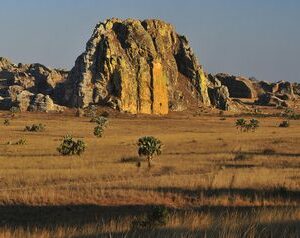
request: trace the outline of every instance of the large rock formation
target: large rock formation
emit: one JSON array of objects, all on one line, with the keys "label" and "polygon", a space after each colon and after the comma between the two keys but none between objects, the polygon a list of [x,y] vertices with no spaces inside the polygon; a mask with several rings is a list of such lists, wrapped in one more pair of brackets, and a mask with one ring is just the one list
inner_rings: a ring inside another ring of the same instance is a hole
[{"label": "large rock formation", "polygon": [[262,92],[259,96],[258,100],[256,102],[257,104],[267,106],[288,107],[291,103],[292,101],[296,99],[296,96],[294,92],[294,85],[289,82],[282,81],[275,83],[270,83],[262,81],[261,81],[256,84],[260,86]]},{"label": "large rock formation", "polygon": [[21,111],[32,110],[42,111],[61,110],[62,108],[55,104],[52,99],[53,98],[55,102],[61,101],[59,96],[55,97],[58,85],[61,85],[66,79],[68,72],[61,70],[52,70],[40,64],[20,64],[16,65],[4,58],[0,57],[0,109],[8,109],[14,106],[19,107]]},{"label": "large rock formation", "polygon": [[[90,39],[87,43],[85,52],[77,58],[75,65],[70,74],[64,89],[64,100],[67,105],[74,107],[86,107],[91,104],[109,105],[122,111],[133,113],[160,114],[167,114],[170,108],[183,108],[175,105],[179,97],[183,102],[184,95],[182,87],[193,87],[198,94],[193,98],[197,101],[201,101],[206,106],[210,105],[207,88],[207,81],[202,68],[198,62],[186,38],[177,34],[172,25],[159,20],[148,20],[142,21],[130,19],[125,20],[115,19],[110,19],[97,25]],[[180,74],[189,82],[180,82]]]},{"label": "large rock formation", "polygon": [[250,79],[243,77],[235,76],[223,73],[218,74],[214,76],[219,80],[220,80],[221,84],[227,87],[229,91],[230,97],[237,98],[255,98],[257,97],[257,93],[252,81]]}]

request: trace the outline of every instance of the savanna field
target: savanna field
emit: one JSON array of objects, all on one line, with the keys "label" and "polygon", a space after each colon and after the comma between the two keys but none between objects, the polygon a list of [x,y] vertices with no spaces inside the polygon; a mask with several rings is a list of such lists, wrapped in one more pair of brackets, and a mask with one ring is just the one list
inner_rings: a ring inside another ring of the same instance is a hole
[{"label": "savanna field", "polygon": [[[156,237],[300,237],[300,120],[289,120],[289,127],[278,127],[285,119],[280,114],[283,110],[277,109],[274,115],[246,115],[220,114],[213,112],[189,113],[172,113],[167,116],[137,116],[124,114],[110,113],[107,126],[99,139],[93,133],[95,123],[88,117],[77,117],[73,111],[65,113],[15,113],[14,118],[7,110],[0,113],[0,237]],[[145,158],[138,156],[137,140],[144,136],[153,136],[160,139],[163,144],[161,155],[154,157],[150,169]],[[81,155],[61,156],[57,150],[64,136],[68,134],[86,143],[86,150]],[[240,117],[248,121],[253,118],[259,121],[259,128],[245,132],[236,128],[235,123]],[[46,126],[43,131],[36,132],[23,130],[27,126],[40,123]]]}]

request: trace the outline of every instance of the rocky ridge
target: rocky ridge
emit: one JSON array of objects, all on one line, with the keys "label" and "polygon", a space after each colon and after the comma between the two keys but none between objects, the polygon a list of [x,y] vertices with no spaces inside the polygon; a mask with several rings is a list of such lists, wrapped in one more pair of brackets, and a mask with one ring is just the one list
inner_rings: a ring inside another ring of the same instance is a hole
[{"label": "rocky ridge", "polygon": [[173,26],[161,20],[146,20],[142,21],[133,19],[122,20],[113,18],[97,24],[91,37],[87,42],[85,51],[78,57],[72,70],[68,72],[64,70],[50,69],[40,64],[20,64],[16,65],[4,58],[0,57],[0,110],[17,107],[22,111],[60,111],[67,107],[83,108],[93,105],[108,106],[123,112],[151,114],[166,114],[170,111],[196,110],[199,106],[231,111],[239,111],[248,110],[247,106],[239,99],[251,99],[258,105],[282,107],[289,107],[300,95],[300,84],[285,82],[269,83],[249,78],[222,73],[214,75],[205,73],[192,50],[186,37],[178,34]]},{"label": "rocky ridge", "polygon": [[67,71],[50,69],[40,64],[20,64],[16,65],[10,62],[8,59],[0,57],[0,109],[9,109],[12,107],[17,107],[22,111],[52,111],[63,110],[63,107],[54,103],[59,99],[58,92],[59,85],[65,81],[67,76]]}]

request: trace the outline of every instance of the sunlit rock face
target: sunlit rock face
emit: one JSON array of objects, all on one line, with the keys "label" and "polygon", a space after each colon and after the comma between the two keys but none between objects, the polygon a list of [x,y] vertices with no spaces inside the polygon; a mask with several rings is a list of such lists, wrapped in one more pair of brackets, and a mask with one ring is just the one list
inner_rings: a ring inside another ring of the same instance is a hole
[{"label": "sunlit rock face", "polygon": [[[78,57],[65,85],[64,100],[71,107],[86,107],[91,104],[108,105],[121,111],[132,113],[159,114],[167,114],[170,109],[170,104],[174,105],[181,90],[179,81],[184,77],[198,91],[199,99],[205,105],[210,105],[207,89],[207,80],[202,69],[195,56],[186,38],[177,34],[173,26],[160,20],[146,20],[142,21],[131,19],[124,20],[116,19],[110,19],[97,25],[90,39],[87,43],[85,52]],[[181,97],[181,103],[189,104]],[[179,78],[179,74],[186,76]]]}]

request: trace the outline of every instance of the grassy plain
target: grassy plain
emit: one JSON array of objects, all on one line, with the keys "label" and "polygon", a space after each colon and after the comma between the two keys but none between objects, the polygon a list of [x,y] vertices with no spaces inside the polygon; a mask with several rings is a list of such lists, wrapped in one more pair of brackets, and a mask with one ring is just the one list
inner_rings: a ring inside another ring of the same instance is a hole
[{"label": "grassy plain", "polygon": [[[135,116],[116,114],[109,117],[109,125],[102,138],[96,138],[93,134],[94,124],[86,117],[76,117],[72,111],[64,114],[28,113],[17,114],[8,127],[3,124],[4,119],[9,117],[8,112],[0,112],[0,237],[300,237],[300,120],[291,120],[288,128],[277,127],[284,119],[280,117],[256,117],[261,123],[256,132],[240,133],[234,126],[236,119],[242,117],[232,115],[223,117],[215,113],[203,113],[195,115],[186,113],[173,113],[167,116]],[[136,139],[146,135],[152,135],[159,138],[164,144],[163,154],[154,161],[154,166],[148,170],[147,163],[142,161],[141,167],[136,166],[137,154]],[[140,218],[152,209],[153,205],[165,205],[169,210],[170,215],[166,226],[137,230],[132,228],[132,221]],[[62,138],[65,134],[72,134],[75,138],[82,139],[87,143],[87,150],[82,156],[61,157],[56,150]],[[25,126],[40,122],[47,126],[44,132],[24,132]],[[26,140],[26,145],[14,145],[21,137]],[[242,116],[248,120],[254,116]]]}]

